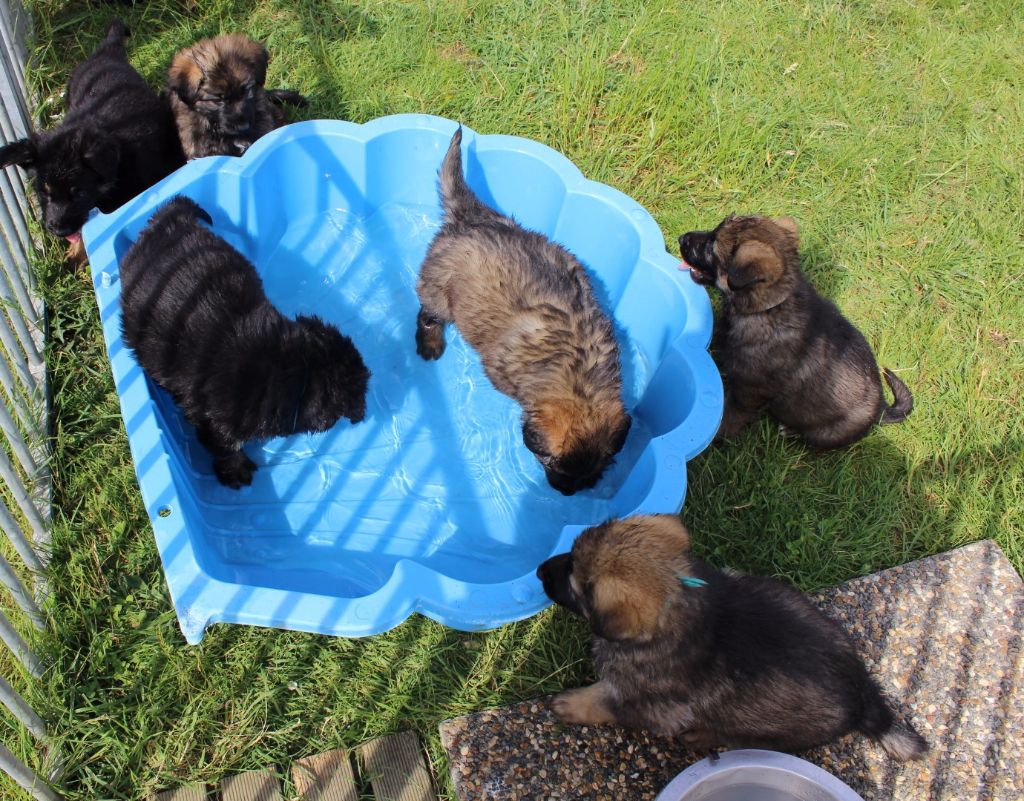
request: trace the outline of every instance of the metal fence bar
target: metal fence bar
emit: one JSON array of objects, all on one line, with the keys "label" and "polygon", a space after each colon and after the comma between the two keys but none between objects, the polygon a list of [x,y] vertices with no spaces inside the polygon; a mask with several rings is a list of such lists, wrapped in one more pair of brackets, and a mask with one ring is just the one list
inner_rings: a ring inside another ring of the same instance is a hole
[{"label": "metal fence bar", "polygon": [[18,605],[32,621],[35,626],[40,629],[44,628],[41,611],[31,594],[26,589],[6,558],[0,555],[0,583],[7,588]]},{"label": "metal fence bar", "polygon": [[30,395],[34,396],[37,388],[35,379],[28,367],[27,362],[18,358],[21,348],[8,326],[6,316],[0,313],[0,343],[6,352],[8,366],[13,368],[14,372]]},{"label": "metal fence bar", "polygon": [[28,479],[33,479],[39,474],[39,466],[19,430],[17,424],[5,405],[0,405],[0,429],[6,437],[10,446]]},{"label": "metal fence bar", "polygon": [[39,432],[39,422],[24,394],[16,383],[15,379],[8,366],[5,359],[0,358],[0,384],[7,396],[10,406],[14,407],[17,416],[24,430],[34,432]]},{"label": "metal fence bar", "polygon": [[31,119],[27,101],[28,93],[25,75],[25,67],[27,63],[27,53],[22,40],[28,18],[27,13],[19,2],[12,3],[6,2],[0,8],[0,37],[4,46],[0,49],[0,60],[9,81],[13,77],[14,108],[18,111],[22,120],[27,121]]},{"label": "metal fence bar", "polygon": [[[17,239],[15,243],[9,232],[5,231],[5,235],[12,249],[17,243],[17,256],[19,263],[24,262],[25,277],[32,287],[32,275],[27,265],[28,256],[33,247],[27,224],[26,216],[28,208],[28,202],[20,174],[16,168],[6,168],[0,171],[0,195],[2,195],[7,214],[13,222]],[[31,298],[34,307],[38,312],[40,304],[37,300]]]},{"label": "metal fence bar", "polygon": [[4,613],[0,611],[0,638],[16,656],[33,678],[41,678],[43,669],[41,661],[33,652]]},{"label": "metal fence bar", "polygon": [[0,448],[0,475],[24,516],[29,522],[34,538],[46,539],[46,526],[41,513],[34,503],[29,493],[4,450]]},{"label": "metal fence bar", "polygon": [[46,729],[45,724],[39,716],[28,704],[24,699],[4,678],[0,676],[0,701],[16,719],[24,725],[40,742],[44,742],[46,738]]},{"label": "metal fence bar", "polygon": [[[0,206],[0,228],[9,247],[4,252],[2,262],[9,282],[19,303],[22,313],[35,312],[37,307],[30,297],[26,283],[31,273],[21,239],[21,231],[15,224],[5,200]],[[31,313],[30,322],[37,324],[37,315]],[[7,179],[3,178],[0,182],[0,186]],[[27,237],[27,227],[24,233]]]},{"label": "metal fence bar", "polygon": [[29,541],[22,532],[20,527],[11,514],[4,502],[0,499],[0,527],[8,537],[17,552],[30,570],[41,573],[44,569],[43,563]]},{"label": "metal fence bar", "polygon": [[38,801],[61,801],[61,798],[30,769],[23,764],[7,747],[0,743],[0,769],[4,770],[10,777]]}]

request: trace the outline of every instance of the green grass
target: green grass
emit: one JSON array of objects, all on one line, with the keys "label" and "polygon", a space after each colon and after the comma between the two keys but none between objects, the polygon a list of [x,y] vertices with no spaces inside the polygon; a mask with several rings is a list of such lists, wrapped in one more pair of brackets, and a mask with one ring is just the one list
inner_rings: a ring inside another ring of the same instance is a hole
[{"label": "green grass", "polygon": [[[817,455],[781,439],[767,420],[692,462],[685,516],[700,550],[714,563],[786,578],[809,590],[989,536],[996,539],[1019,569],[1024,565],[1024,426],[1019,408],[1024,377],[1024,114],[1019,65],[1024,26],[1017,2],[801,2],[592,0],[588,2],[338,2],[334,0],[198,0],[156,0],[135,6],[37,0],[34,84],[50,121],[68,72],[99,40],[110,14],[121,8],[134,32],[129,55],[156,86],[174,50],[201,36],[240,29],[266,41],[273,54],[269,82],[302,90],[313,99],[306,116],[366,120],[388,113],[425,111],[461,120],[476,130],[530,136],[566,153],[586,174],[638,198],[659,221],[671,250],[679,232],[712,225],[729,212],[793,213],[801,222],[806,271],[864,331],[883,364],[896,370],[916,394],[914,415],[843,452]],[[48,716],[67,763],[65,790],[71,800],[134,799],[189,779],[215,782],[227,772],[273,765],[396,730],[414,729],[426,740],[444,794],[450,791],[435,727],[446,717],[544,694],[581,681],[589,672],[584,628],[559,611],[485,634],[462,634],[417,617],[371,640],[353,640],[216,625],[197,648],[183,644],[136,485],[88,280],[59,266],[59,245],[52,243],[40,268],[50,315],[55,437],[52,630],[43,639],[52,661],[45,685],[21,684]]]}]

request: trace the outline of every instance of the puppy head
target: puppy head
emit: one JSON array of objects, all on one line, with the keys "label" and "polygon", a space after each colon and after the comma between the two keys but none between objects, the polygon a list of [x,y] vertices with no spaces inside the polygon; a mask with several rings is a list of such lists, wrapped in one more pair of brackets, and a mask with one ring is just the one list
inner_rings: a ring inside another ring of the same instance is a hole
[{"label": "puppy head", "polygon": [[360,421],[365,417],[367,388],[370,374],[354,344],[335,327],[315,317],[299,316],[296,321],[301,332],[297,340],[296,354],[293,360],[297,377],[294,382],[299,388],[299,396],[292,420],[284,422],[295,431],[321,432],[330,428],[343,416],[354,422]]},{"label": "puppy head", "polygon": [[548,559],[536,570],[546,594],[556,603],[585,618],[596,636],[611,641],[645,642],[653,639],[660,630],[669,600],[680,592],[679,574],[689,572],[690,535],[677,517],[670,515],[653,515],[615,520],[587,529],[576,540],[571,551]]},{"label": "puppy head", "polygon": [[537,404],[530,413],[524,413],[522,426],[524,444],[533,453],[544,468],[549,484],[564,495],[571,495],[580,490],[593,488],[624,444],[631,426],[631,420],[618,397],[603,403],[584,403],[575,399],[554,400]]},{"label": "puppy head", "polygon": [[679,241],[682,258],[695,282],[705,285],[715,285],[728,297],[742,297],[747,308],[766,308],[779,300],[779,291],[798,268],[798,230],[796,221],[791,217],[772,218],[761,216],[737,217],[733,214],[711,231],[693,231],[680,236]]},{"label": "puppy head", "polygon": [[269,54],[263,46],[242,34],[229,34],[203,40],[178,52],[173,59],[169,72],[168,88],[173,92],[192,110],[203,117],[213,129],[228,135],[245,135],[255,126],[258,100],[265,82]]},{"label": "puppy head", "polygon": [[21,165],[32,175],[39,200],[44,224],[51,232],[59,236],[73,238],[86,222],[89,211],[103,202],[116,183],[120,159],[120,147],[117,141],[102,131],[85,126],[54,129],[0,148],[0,166]]}]

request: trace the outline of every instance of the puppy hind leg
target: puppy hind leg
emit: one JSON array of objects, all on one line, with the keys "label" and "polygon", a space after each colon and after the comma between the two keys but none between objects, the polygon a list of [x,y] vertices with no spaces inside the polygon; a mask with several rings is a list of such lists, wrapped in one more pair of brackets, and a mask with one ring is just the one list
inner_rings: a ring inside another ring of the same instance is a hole
[{"label": "puppy hind leg", "polygon": [[559,719],[566,723],[586,725],[614,724],[618,719],[610,707],[610,689],[606,683],[600,681],[592,685],[563,692],[556,696],[552,703],[553,711]]},{"label": "puppy hind leg", "polygon": [[443,354],[446,346],[445,337],[445,325],[446,321],[431,313],[421,306],[417,319],[416,338],[417,354],[425,360],[436,360]]},{"label": "puppy hind leg", "polygon": [[214,472],[220,483],[233,489],[239,489],[252,483],[252,476],[258,466],[241,450],[242,443],[228,443],[214,431],[208,423],[196,427],[199,441],[212,454]]}]

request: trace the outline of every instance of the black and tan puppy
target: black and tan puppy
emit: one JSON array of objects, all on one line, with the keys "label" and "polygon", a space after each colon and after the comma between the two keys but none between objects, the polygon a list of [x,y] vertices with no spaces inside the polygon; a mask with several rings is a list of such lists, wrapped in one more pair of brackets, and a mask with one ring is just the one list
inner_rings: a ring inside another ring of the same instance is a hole
[{"label": "black and tan puppy", "polygon": [[208,214],[191,200],[178,196],[156,212],[120,263],[123,338],[146,374],[172,396],[197,431],[201,443],[214,455],[214,470],[222,484],[235,488],[250,484],[256,466],[241,449],[247,440],[328,430],[342,415],[357,423],[364,418],[369,372],[351,340],[317,317],[301,316],[291,321],[270,304],[255,266],[199,221],[211,222]]},{"label": "black and tan puppy", "polygon": [[622,402],[619,352],[611,321],[597,303],[584,267],[569,251],[538,233],[528,231],[482,203],[467,185],[462,173],[461,128],[453,137],[440,172],[440,193],[446,220],[432,242],[420,272],[417,292],[421,305],[417,321],[417,352],[425,359],[438,359],[445,350],[444,325],[452,321],[480,356],[486,374],[498,390],[516,400],[523,408],[522,427],[524,444],[541,461],[549,484],[567,496],[595,485],[626,440],[631,422]]},{"label": "black and tan puppy", "polygon": [[730,216],[712,231],[693,231],[678,238],[684,263],[696,283],[717,286],[724,296],[723,368],[727,381],[726,406],[718,437],[731,437],[766,410],[788,433],[799,435],[809,446],[822,449],[846,446],[864,437],[876,423],[888,424],[901,421],[912,411],[913,399],[906,385],[888,369],[883,372],[896,401],[890,407],[886,404],[875,358],[864,336],[847,320],[832,302],[822,297],[806,279],[799,266],[797,225],[791,217]]},{"label": "black and tan puppy", "polygon": [[67,89],[68,110],[59,125],[0,148],[0,166],[21,165],[32,174],[45,228],[75,244],[80,241],[80,231],[91,209],[111,212],[185,163],[169,108],[128,62],[124,44],[128,31],[122,21],[115,19],[98,49],[72,72]]},{"label": "black and tan puppy", "polygon": [[750,747],[802,751],[857,731],[879,742],[888,753],[900,759],[915,759],[927,752],[927,744],[911,727],[897,722],[887,701],[843,631],[796,590],[776,580],[722,572],[709,567],[691,554],[689,533],[675,516],[657,515],[614,520],[581,533],[570,552],[545,561],[537,572],[550,599],[587,619],[593,631],[592,648],[599,681],[590,686],[561,693],[554,700],[555,714],[568,723],[621,725],[681,737],[695,749]]},{"label": "black and tan puppy", "polygon": [[170,67],[167,87],[182,146],[188,159],[214,155],[240,156],[261,136],[288,123],[281,102],[303,105],[306,100],[298,93],[286,90],[266,90],[264,86],[269,58],[267,50],[259,43],[242,34],[234,33],[201,40],[177,53]]}]

